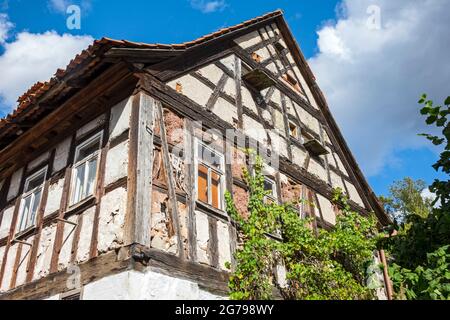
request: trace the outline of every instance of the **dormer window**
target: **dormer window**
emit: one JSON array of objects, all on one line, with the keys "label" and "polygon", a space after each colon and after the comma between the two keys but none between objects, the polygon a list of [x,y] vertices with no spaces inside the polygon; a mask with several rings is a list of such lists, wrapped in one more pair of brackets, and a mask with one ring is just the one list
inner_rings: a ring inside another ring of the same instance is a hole
[{"label": "dormer window", "polygon": [[258,63],[261,63],[262,59],[262,57],[258,54],[255,52],[253,52],[252,55],[251,54],[253,60]]},{"label": "dormer window", "polygon": [[283,75],[283,79],[287,82],[288,82],[290,86],[294,89],[299,92],[301,92],[301,89],[299,84],[297,80],[293,77],[287,73]]},{"label": "dormer window", "polygon": [[297,125],[294,122],[290,121],[289,122],[289,133],[290,137],[291,137],[298,140],[300,137],[299,133],[299,129]]}]

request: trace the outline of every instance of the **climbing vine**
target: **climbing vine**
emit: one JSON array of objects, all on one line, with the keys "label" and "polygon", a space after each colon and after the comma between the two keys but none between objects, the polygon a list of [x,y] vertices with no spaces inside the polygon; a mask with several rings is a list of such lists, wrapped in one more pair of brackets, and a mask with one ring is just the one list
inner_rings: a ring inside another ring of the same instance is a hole
[{"label": "climbing vine", "polygon": [[277,296],[286,299],[374,299],[377,285],[367,285],[367,279],[372,277],[365,272],[373,262],[373,255],[378,237],[376,226],[376,220],[372,217],[364,217],[350,209],[346,198],[340,189],[334,190],[333,203],[341,208],[341,213],[337,218],[335,228],[330,231],[322,229],[316,233],[312,227],[312,219],[299,218],[298,205],[306,200],[298,199],[294,202],[280,204],[266,201],[267,193],[264,189],[263,163],[261,158],[257,157],[251,174],[244,167],[244,178],[249,190],[248,213],[245,217],[238,212],[230,194],[226,194],[227,211],[237,223],[239,232],[239,245],[235,255],[235,267],[229,279],[230,299],[271,299]]}]

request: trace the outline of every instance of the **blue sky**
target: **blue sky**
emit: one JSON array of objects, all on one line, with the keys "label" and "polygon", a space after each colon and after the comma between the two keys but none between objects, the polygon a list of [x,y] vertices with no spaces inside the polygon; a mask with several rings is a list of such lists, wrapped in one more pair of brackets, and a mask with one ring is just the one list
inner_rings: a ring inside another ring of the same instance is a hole
[{"label": "blue sky", "polygon": [[[48,60],[59,61],[54,65],[63,67],[70,58],[94,38],[107,37],[154,43],[177,43],[191,40],[216,30],[280,8],[317,77],[341,128],[369,181],[377,194],[385,194],[391,182],[407,176],[424,179],[429,183],[437,176],[431,166],[437,159],[437,150],[429,149],[426,142],[415,134],[426,130],[417,108],[417,97],[424,91],[429,92],[437,100],[442,100],[447,92],[443,89],[448,82],[447,70],[440,72],[439,62],[447,60],[437,52],[430,59],[421,53],[410,49],[419,46],[441,49],[449,51],[439,40],[439,30],[426,21],[439,19],[439,14],[448,23],[448,16],[439,5],[443,1],[399,0],[393,4],[387,0],[366,0],[278,1],[192,0],[164,1],[48,0],[32,1],[20,0],[0,1],[0,70],[4,70],[0,80],[0,117],[10,111],[14,99],[32,83],[38,80],[45,80],[57,69],[51,64],[47,65],[31,55],[45,54]],[[81,5],[81,30],[68,30],[66,26],[67,16],[64,9],[69,4]],[[363,25],[371,13],[371,4],[380,7],[381,17],[379,30],[369,31]],[[419,38],[410,33],[428,35],[430,30],[437,33],[436,37]],[[405,12],[412,12],[417,6],[418,12],[405,18]],[[39,43],[47,43],[45,50],[39,47]],[[416,71],[415,65],[422,65]]]}]

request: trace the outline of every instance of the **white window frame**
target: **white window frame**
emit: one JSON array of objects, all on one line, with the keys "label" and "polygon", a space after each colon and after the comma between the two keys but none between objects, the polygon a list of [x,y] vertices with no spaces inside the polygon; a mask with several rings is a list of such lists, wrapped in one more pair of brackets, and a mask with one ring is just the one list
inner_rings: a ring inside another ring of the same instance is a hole
[{"label": "white window frame", "polygon": [[[42,200],[42,196],[44,185],[46,180],[47,172],[47,165],[45,167],[27,177],[25,181],[24,190],[27,190],[30,182],[37,177],[43,175],[43,179],[42,184],[39,185],[23,194],[21,200],[19,213],[20,219],[19,224],[17,229],[17,233],[24,231],[31,227],[35,226],[40,204]],[[32,218],[30,214],[30,211],[33,207],[35,203],[35,193],[40,190],[41,194],[39,200],[37,211]],[[24,207],[26,199],[31,196],[31,198],[27,220],[25,223],[24,227],[22,227],[24,220]]]},{"label": "white window frame", "polygon": [[[97,186],[98,169],[99,169],[100,154],[102,149],[103,139],[103,131],[100,131],[78,145],[77,145],[75,150],[74,161],[77,159],[81,149],[85,147],[94,141],[94,140],[99,139],[99,149],[90,155],[80,160],[73,165],[72,172],[71,184],[70,201],[70,207],[79,204],[94,194],[89,194],[75,202],[76,182],[76,169],[82,165],[87,166],[87,163],[97,157],[97,163],[95,177],[93,184],[94,186],[94,193]],[[83,184],[84,188],[86,187],[87,183],[88,174],[85,174]],[[87,172],[86,169],[85,167],[85,172]]]},{"label": "white window frame", "polygon": [[[208,168],[207,182],[208,194],[208,205],[212,206],[212,193],[210,192],[211,188],[211,172],[214,172],[220,175],[219,189],[219,208],[214,208],[224,211],[225,209],[224,197],[225,193],[225,168],[224,157],[223,153],[216,150],[197,138],[196,137],[194,150],[195,158],[195,197],[196,201],[204,202],[198,199],[198,175],[199,163],[207,168]],[[219,165],[220,169],[213,168],[210,164],[204,161],[198,157],[199,145],[201,145],[206,149],[212,152],[220,158]]]},{"label": "white window frame", "polygon": [[268,182],[269,183],[272,185],[272,193],[271,195],[267,195],[266,194],[265,199],[269,199],[271,200],[275,202],[273,203],[278,203],[278,197],[276,183],[274,180],[266,176],[264,178],[264,183]]}]

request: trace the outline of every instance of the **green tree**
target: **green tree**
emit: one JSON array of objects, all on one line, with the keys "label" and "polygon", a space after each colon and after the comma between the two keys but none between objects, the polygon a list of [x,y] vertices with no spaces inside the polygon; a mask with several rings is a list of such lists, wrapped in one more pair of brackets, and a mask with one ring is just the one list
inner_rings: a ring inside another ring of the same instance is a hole
[{"label": "green tree", "polygon": [[[296,206],[305,200],[299,199],[293,203],[278,204],[265,201],[264,180],[261,158],[257,157],[251,175],[244,167],[244,178],[249,190],[248,216],[244,217],[239,214],[229,193],[226,194],[227,211],[237,223],[241,242],[235,254],[236,267],[229,280],[230,299],[272,299],[275,287],[284,299],[374,299],[374,288],[366,285],[368,276],[366,269],[373,261],[373,253],[376,248],[377,237],[376,220],[373,216],[366,218],[351,210],[341,190],[335,190],[334,201],[341,209],[342,214],[338,216],[335,228],[331,231],[321,230],[316,234],[311,227],[311,219],[300,219]],[[285,285],[281,285],[276,281],[277,273],[273,271],[282,265],[286,271]]]},{"label": "green tree", "polygon": [[[385,241],[384,246],[388,248],[391,253],[393,263],[389,271],[399,298],[416,299],[450,299],[450,274],[449,270],[450,252],[450,180],[442,180],[436,179],[430,187],[430,191],[436,193],[436,198],[432,205],[440,203],[438,207],[433,207],[429,216],[414,215],[408,216],[408,228],[401,227],[398,235]],[[427,116],[426,121],[427,125],[434,125],[441,130],[441,135],[421,134],[437,146],[444,146],[439,159],[432,167],[437,171],[450,176],[450,122],[448,118],[450,111],[450,96],[446,99],[443,106],[435,106],[432,101],[427,99],[427,95],[423,95],[418,102],[422,105],[421,114]]]},{"label": "green tree", "polygon": [[423,191],[428,188],[424,180],[414,180],[408,177],[407,177],[402,180],[393,182],[389,190],[389,197],[380,197],[381,202],[384,204],[385,211],[390,215],[392,219],[400,223],[408,223],[408,218],[413,215],[417,215],[423,218],[426,218],[432,210],[432,204],[433,200],[429,198],[425,198],[421,195]]}]

